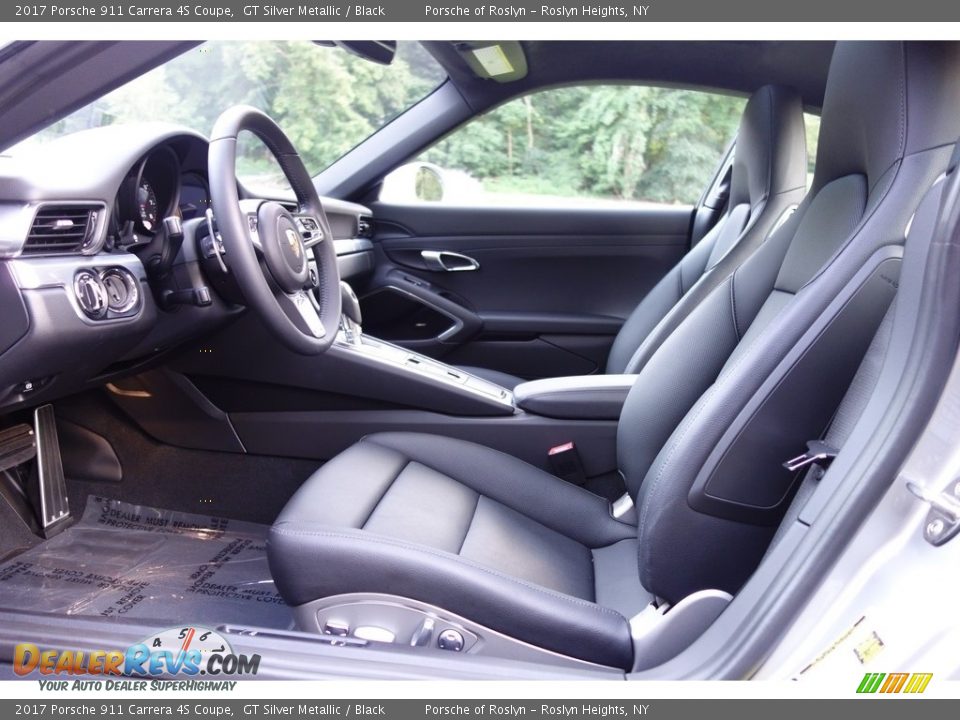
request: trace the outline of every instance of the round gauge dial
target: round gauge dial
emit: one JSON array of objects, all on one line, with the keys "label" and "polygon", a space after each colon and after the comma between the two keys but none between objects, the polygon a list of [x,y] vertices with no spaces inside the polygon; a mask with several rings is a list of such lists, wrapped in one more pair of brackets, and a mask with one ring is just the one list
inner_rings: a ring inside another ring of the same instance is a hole
[{"label": "round gauge dial", "polygon": [[158,222],[158,204],[155,192],[149,182],[142,180],[137,189],[137,209],[142,227],[149,232],[153,232],[157,228]]}]

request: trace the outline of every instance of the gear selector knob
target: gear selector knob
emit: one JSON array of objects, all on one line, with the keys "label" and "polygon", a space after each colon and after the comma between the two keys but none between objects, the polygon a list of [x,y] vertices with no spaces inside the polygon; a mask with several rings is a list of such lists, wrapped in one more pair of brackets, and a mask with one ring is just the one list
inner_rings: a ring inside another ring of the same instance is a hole
[{"label": "gear selector knob", "polygon": [[341,305],[342,309],[341,320],[341,326],[347,341],[352,344],[360,344],[362,332],[361,326],[362,316],[358,299],[352,288],[348,283],[340,281],[341,295]]},{"label": "gear selector knob", "polygon": [[342,313],[354,323],[357,325],[362,325],[362,316],[359,301],[351,286],[346,282],[340,281],[341,293],[341,297]]}]

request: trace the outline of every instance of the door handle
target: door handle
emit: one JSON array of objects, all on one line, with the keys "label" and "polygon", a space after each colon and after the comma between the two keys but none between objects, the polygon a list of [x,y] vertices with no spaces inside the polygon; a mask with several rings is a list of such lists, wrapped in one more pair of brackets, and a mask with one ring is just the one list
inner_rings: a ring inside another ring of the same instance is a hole
[{"label": "door handle", "polygon": [[478,261],[473,258],[459,253],[448,251],[422,250],[420,254],[423,261],[427,269],[436,272],[455,272],[474,271],[479,269],[480,265]]}]

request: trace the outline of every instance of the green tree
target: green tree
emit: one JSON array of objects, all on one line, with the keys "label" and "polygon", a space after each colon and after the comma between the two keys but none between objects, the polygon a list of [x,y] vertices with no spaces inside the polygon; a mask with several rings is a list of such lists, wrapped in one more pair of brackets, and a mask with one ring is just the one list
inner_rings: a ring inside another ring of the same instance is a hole
[{"label": "green tree", "polygon": [[422,158],[442,166],[461,170],[482,181],[487,190],[641,200],[671,203],[695,201],[734,133],[744,104],[743,99],[708,93],[643,86],[597,86],[551,89],[507,103],[458,130],[426,152]]}]

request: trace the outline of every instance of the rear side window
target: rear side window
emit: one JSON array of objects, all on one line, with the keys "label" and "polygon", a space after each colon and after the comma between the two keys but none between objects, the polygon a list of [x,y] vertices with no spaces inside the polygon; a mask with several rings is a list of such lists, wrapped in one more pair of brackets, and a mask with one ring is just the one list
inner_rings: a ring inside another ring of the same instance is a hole
[{"label": "rear side window", "polygon": [[643,86],[591,85],[547,90],[513,100],[463,126],[385,179],[380,198],[387,203],[432,202],[502,206],[519,205],[687,205],[695,203],[713,174],[737,128],[746,99],[698,91]]},{"label": "rear side window", "polygon": [[820,116],[809,113],[805,113],[804,118],[806,133],[806,143],[808,164],[807,173],[807,190],[811,187],[814,173],[818,143],[820,128]]}]

